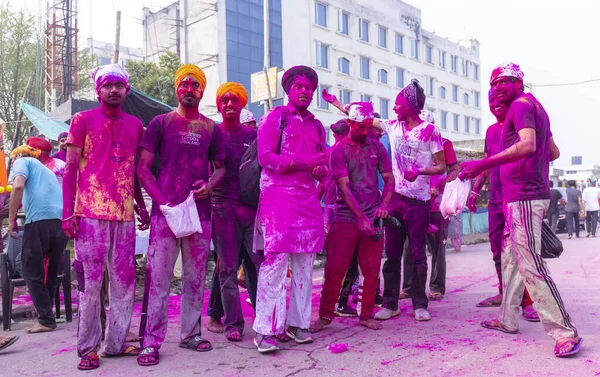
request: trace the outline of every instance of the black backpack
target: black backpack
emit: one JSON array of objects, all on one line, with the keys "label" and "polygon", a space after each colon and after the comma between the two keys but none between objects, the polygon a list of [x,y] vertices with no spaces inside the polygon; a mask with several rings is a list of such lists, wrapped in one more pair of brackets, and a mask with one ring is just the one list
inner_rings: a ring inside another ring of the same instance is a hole
[{"label": "black backpack", "polygon": [[[262,167],[259,165],[258,159],[257,140],[254,140],[248,148],[247,148],[240,161],[239,174],[241,193],[241,202],[246,205],[252,208],[258,208],[260,193],[260,179]],[[280,135],[276,154],[280,154],[283,132],[289,121],[289,113],[285,107],[281,106],[272,110],[274,111],[277,109],[282,112],[280,126]]]}]

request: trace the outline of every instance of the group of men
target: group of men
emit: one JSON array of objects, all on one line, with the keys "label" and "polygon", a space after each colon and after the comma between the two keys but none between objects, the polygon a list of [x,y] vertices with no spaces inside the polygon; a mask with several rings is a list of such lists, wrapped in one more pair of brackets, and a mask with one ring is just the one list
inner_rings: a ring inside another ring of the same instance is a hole
[{"label": "group of men", "polygon": [[[208,328],[232,341],[242,341],[244,325],[237,279],[238,268],[244,260],[251,302],[255,309],[254,342],[260,353],[276,352],[279,342],[311,343],[314,335],[334,320],[344,277],[354,258],[359,269],[357,314],[361,325],[374,330],[382,329],[381,321],[398,315],[402,258],[406,244],[410,290],[416,321],[431,320],[427,301],[443,299],[445,288],[445,242],[448,224],[439,211],[445,184],[457,178],[459,169],[451,143],[443,138],[424,110],[426,95],[416,79],[398,94],[394,108],[397,120],[377,119],[371,103],[359,102],[344,105],[325,92],[322,97],[343,111],[347,118],[332,127],[337,144],[327,149],[325,128],[308,109],[318,84],[318,74],[308,66],[288,68],[281,81],[289,102],[268,112],[259,122],[258,131],[242,123],[242,113],[249,99],[245,88],[237,83],[225,83],[218,88],[216,105],[224,121],[218,125],[198,111],[208,81],[200,68],[186,63],[175,74],[178,109],[153,119],[145,132],[140,120],[121,111],[129,87],[127,74],[119,65],[100,66],[92,71],[100,107],[74,115],[66,143],[66,161],[62,191],[62,205],[57,204],[48,224],[30,211],[25,197],[26,222],[36,226],[24,229],[40,242],[56,236],[61,250],[67,240],[59,230],[75,240],[75,263],[80,293],[78,335],[79,370],[98,369],[102,330],[100,322],[100,293],[106,269],[108,273],[110,305],[103,357],[135,356],[142,367],[157,364],[168,326],[168,299],[173,268],[181,251],[183,278],[179,347],[198,352],[209,352],[213,345],[201,335],[206,263],[213,240],[218,262],[210,302]],[[481,323],[485,327],[509,333],[518,332],[517,313],[526,286],[548,334],[556,339],[555,355],[566,356],[578,352],[581,342],[540,254],[541,223],[549,203],[548,174],[549,159],[559,157],[544,109],[532,95],[523,93],[523,74],[515,64],[505,64],[492,72],[489,107],[499,120],[486,142],[486,159],[462,164],[459,179],[471,179],[489,170],[495,197],[494,252],[502,296],[493,298],[493,305],[502,307],[498,319]],[[135,213],[142,229],[150,228],[145,294],[140,331],[141,348],[126,343],[132,316],[135,286]],[[248,147],[254,147],[260,167],[260,195],[257,208],[242,200],[240,178],[241,159]],[[165,214],[192,196],[203,231],[177,238]],[[325,246],[327,256],[318,317],[311,325],[312,274],[315,255]],[[13,170],[17,191],[31,175],[28,170],[43,165],[31,150],[18,149],[21,156]],[[383,307],[374,314],[384,245],[387,258],[383,267]],[[428,270],[425,248],[428,240],[433,257],[430,293],[425,293]],[[146,211],[141,186],[153,200],[151,215]],[[383,131],[389,138],[391,156],[378,139]],[[40,325],[51,331],[55,325],[40,314]],[[291,275],[289,309],[286,304],[287,277]],[[43,298],[53,297],[51,281]],[[13,206],[20,197],[11,198],[11,217],[14,221]],[[43,273],[31,284],[43,285]],[[319,199],[325,195],[325,216]],[[478,196],[476,183],[471,200]],[[503,228],[501,247],[499,232]]]}]

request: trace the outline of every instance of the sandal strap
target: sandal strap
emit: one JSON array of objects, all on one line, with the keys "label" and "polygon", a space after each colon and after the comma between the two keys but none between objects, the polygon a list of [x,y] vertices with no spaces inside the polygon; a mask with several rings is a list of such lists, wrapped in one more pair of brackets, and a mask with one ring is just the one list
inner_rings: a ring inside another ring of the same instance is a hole
[{"label": "sandal strap", "polygon": [[140,353],[139,356],[145,356],[150,355],[148,356],[153,356],[158,354],[158,350],[156,347],[152,346],[144,348]]}]

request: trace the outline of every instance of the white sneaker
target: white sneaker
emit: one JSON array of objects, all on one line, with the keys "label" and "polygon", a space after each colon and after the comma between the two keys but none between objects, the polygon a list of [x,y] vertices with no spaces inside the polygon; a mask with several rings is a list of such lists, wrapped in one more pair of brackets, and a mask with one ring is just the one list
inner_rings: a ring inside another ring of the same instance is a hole
[{"label": "white sneaker", "polygon": [[374,318],[377,320],[386,320],[396,316],[400,315],[400,310],[398,309],[394,311],[390,309],[383,307],[375,314]]},{"label": "white sneaker", "polygon": [[413,312],[416,320],[419,321],[429,321],[431,318],[431,316],[429,312],[425,309],[419,308],[421,309],[417,309]]}]

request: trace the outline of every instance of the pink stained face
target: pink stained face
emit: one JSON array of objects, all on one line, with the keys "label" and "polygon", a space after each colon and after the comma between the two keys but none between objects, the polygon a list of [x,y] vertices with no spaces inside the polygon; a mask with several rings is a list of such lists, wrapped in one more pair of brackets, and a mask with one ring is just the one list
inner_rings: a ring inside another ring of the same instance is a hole
[{"label": "pink stained face", "polygon": [[406,121],[409,116],[418,114],[418,110],[411,106],[407,99],[403,95],[399,93],[396,100],[393,110],[397,115],[397,119],[400,121]]},{"label": "pink stained face", "polygon": [[347,121],[350,127],[350,135],[353,141],[362,143],[366,140],[370,133],[373,125],[373,120],[369,119],[362,122],[358,122],[350,120]]},{"label": "pink stained face", "polygon": [[67,137],[63,137],[58,141],[59,147],[62,150],[66,150],[67,146],[66,140],[67,142]]},{"label": "pink stained face", "polygon": [[315,89],[309,79],[303,76],[297,76],[294,80],[292,85],[288,94],[289,101],[293,106],[295,108],[299,110],[306,110],[310,105],[312,101]]},{"label": "pink stained face", "polygon": [[490,100],[489,106],[490,110],[497,120],[501,122],[504,121],[508,111],[508,106],[496,100],[493,96]]},{"label": "pink stained face", "polygon": [[239,121],[241,111],[243,107],[241,102],[239,98],[235,95],[229,92],[220,97],[218,105],[218,109],[224,119],[238,119]]},{"label": "pink stained face", "polygon": [[508,77],[500,77],[493,81],[491,85],[493,95],[499,103],[509,104],[521,93],[522,82],[514,78]]},{"label": "pink stained face", "polygon": [[109,106],[118,106],[122,104],[125,100],[127,92],[126,86],[123,82],[117,81],[108,82],[101,87],[99,95],[102,103]]},{"label": "pink stained face", "polygon": [[333,136],[336,144],[340,142],[342,140],[348,136],[348,133],[337,134],[335,133],[334,132]]},{"label": "pink stained face", "polygon": [[187,76],[180,82],[177,88],[177,93],[178,102],[182,105],[186,107],[197,107],[199,103],[203,96],[203,90],[202,90],[199,82],[191,76]]}]

